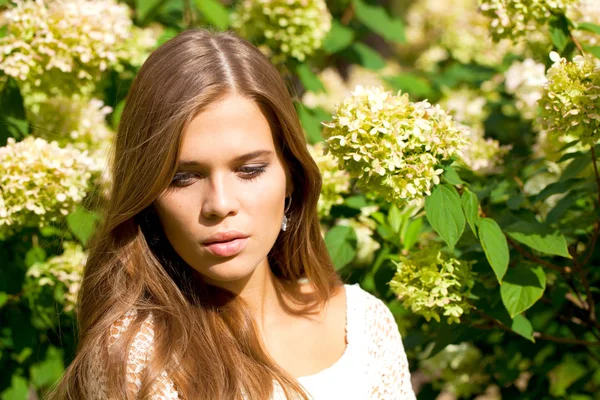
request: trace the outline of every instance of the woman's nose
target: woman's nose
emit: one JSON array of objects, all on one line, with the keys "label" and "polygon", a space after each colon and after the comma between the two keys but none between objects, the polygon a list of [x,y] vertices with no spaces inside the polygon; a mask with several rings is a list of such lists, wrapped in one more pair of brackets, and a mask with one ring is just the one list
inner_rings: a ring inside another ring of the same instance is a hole
[{"label": "woman's nose", "polygon": [[223,218],[229,215],[234,215],[237,213],[239,205],[235,192],[234,183],[226,177],[222,176],[213,176],[208,180],[203,202],[202,207],[202,215],[206,218],[212,219],[219,218]]}]

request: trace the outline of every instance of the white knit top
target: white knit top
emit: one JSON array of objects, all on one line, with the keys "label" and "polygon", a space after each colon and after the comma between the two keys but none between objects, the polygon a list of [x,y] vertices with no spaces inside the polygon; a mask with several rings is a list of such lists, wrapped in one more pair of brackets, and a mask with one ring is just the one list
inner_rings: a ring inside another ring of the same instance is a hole
[{"label": "white knit top", "polygon": [[[365,291],[358,284],[350,285],[346,284],[346,347],[341,357],[331,366],[315,374],[298,378],[299,382],[313,400],[350,399],[362,400],[415,399],[410,380],[410,375],[406,356],[397,325],[391,312],[382,301]],[[139,391],[141,384],[140,376],[151,353],[154,335],[152,318],[148,317],[133,340],[129,353],[127,371],[128,387],[134,391]],[[180,399],[174,384],[164,371],[153,385],[152,400],[175,400]],[[134,317],[134,313],[130,313],[113,325],[110,333],[109,346],[127,329]],[[272,400],[286,400],[282,390],[276,382]],[[98,398],[106,399],[105,391],[100,378],[97,392]]]}]

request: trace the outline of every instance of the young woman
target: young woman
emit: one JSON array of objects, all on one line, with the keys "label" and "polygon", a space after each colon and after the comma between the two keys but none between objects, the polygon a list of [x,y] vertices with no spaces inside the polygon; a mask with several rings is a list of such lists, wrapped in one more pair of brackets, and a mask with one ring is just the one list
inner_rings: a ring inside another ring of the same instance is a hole
[{"label": "young woman", "polygon": [[141,68],[129,92],[114,146],[111,193],[104,220],[90,247],[80,296],[79,313],[80,340],[78,353],[51,397],[61,399],[413,399],[409,371],[397,325],[386,305],[356,285],[343,285],[333,267],[323,241],[316,212],[321,183],[320,172],[308,152],[302,128],[283,80],[265,56],[251,44],[230,33],[217,33],[190,29],[156,49]]}]

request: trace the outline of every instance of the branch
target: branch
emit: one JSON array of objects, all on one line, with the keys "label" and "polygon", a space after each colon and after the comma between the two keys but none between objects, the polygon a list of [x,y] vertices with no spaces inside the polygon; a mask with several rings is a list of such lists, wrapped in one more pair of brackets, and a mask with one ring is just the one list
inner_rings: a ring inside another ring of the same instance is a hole
[{"label": "branch", "polygon": [[600,347],[600,341],[592,342],[580,339],[567,338],[559,337],[548,335],[538,332],[534,332],[533,335],[535,338],[540,339],[547,340],[559,343],[572,344],[585,346],[592,347]]},{"label": "branch", "polygon": [[[579,345],[590,347],[600,347],[600,341],[592,342],[580,339],[569,338],[559,337],[544,334],[540,332],[533,332],[533,338],[551,341],[558,343],[570,344]],[[474,310],[485,319],[503,330],[517,334],[513,330],[501,322],[482,311],[478,309]],[[484,329],[489,329],[492,327],[484,325],[471,325],[474,327]]]},{"label": "branch", "polygon": [[579,51],[583,54],[585,54],[585,52],[583,48],[579,42],[575,37],[570,29],[568,29],[569,31],[569,35],[571,39]]},{"label": "branch", "polygon": [[540,258],[529,252],[520,246],[511,238],[507,235],[505,235],[509,244],[516,250],[525,257],[548,268],[558,272],[562,274],[566,272],[564,268],[554,264],[548,262]]}]

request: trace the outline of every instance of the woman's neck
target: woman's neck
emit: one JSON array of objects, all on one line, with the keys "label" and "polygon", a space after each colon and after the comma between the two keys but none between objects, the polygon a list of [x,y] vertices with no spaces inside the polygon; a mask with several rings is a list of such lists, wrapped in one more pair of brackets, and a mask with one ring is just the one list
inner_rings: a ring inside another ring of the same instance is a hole
[{"label": "woman's neck", "polygon": [[207,281],[208,283],[225,289],[241,297],[247,304],[260,330],[286,311],[281,302],[283,296],[277,294],[277,287],[275,283],[276,277],[271,270],[266,257],[254,270],[250,275],[238,280],[225,282],[221,281]]}]

